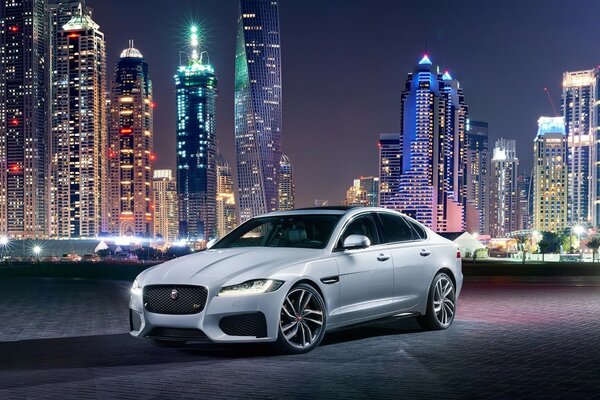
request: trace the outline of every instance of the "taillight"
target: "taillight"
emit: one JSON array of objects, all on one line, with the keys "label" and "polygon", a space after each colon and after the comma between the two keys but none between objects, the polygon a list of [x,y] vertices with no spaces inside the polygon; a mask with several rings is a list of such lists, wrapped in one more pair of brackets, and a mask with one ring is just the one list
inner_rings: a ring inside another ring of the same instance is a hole
[{"label": "taillight", "polygon": [[457,249],[456,258],[460,259],[461,258],[461,254],[460,249]]}]

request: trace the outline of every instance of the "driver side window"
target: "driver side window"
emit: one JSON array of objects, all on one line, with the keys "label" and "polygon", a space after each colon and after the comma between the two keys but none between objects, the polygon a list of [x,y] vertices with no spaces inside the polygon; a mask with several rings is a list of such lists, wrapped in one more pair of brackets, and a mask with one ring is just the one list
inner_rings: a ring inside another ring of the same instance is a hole
[{"label": "driver side window", "polygon": [[351,235],[362,235],[368,237],[372,245],[379,244],[379,240],[375,223],[371,215],[363,215],[354,219],[345,229],[343,233],[340,238],[338,245],[339,248],[343,247],[343,243],[346,238]]}]

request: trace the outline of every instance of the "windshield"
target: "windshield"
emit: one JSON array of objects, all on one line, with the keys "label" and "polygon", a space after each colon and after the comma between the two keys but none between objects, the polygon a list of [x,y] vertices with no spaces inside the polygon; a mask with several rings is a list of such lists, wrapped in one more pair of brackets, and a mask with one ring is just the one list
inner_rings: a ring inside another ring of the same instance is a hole
[{"label": "windshield", "polygon": [[213,248],[226,248],[256,246],[265,247],[287,247],[323,249],[328,242],[333,230],[342,215],[287,215],[283,216],[264,217],[252,219],[243,224],[219,241]]}]

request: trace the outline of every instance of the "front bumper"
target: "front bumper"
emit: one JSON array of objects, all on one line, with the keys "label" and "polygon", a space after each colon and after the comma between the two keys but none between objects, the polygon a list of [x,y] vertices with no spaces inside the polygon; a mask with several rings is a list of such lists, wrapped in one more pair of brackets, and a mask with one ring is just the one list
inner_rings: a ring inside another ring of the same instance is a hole
[{"label": "front bumper", "polygon": [[229,343],[271,342],[276,340],[278,335],[279,315],[285,294],[285,288],[279,288],[279,290],[269,293],[241,296],[218,297],[209,291],[204,309],[201,313],[179,315],[154,313],[147,310],[143,303],[143,295],[139,293],[131,295],[129,306],[130,312],[130,334],[135,337],[149,337],[162,339],[198,341],[209,340],[213,342]]}]

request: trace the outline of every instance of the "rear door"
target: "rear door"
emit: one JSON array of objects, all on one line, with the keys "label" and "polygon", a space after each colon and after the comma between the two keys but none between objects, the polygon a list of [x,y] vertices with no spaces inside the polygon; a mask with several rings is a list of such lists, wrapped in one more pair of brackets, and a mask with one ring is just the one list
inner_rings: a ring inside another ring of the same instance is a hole
[{"label": "rear door", "polygon": [[405,312],[416,306],[428,290],[431,278],[431,265],[433,258],[427,242],[426,235],[422,229],[424,237],[411,226],[411,222],[398,214],[382,212],[378,214],[383,240],[392,255],[394,267],[394,306],[396,311]]}]

